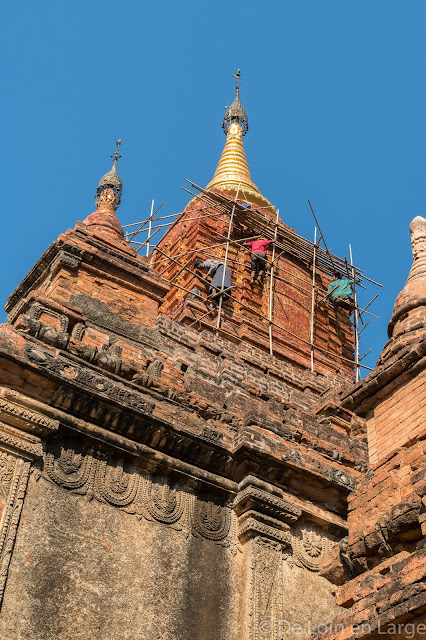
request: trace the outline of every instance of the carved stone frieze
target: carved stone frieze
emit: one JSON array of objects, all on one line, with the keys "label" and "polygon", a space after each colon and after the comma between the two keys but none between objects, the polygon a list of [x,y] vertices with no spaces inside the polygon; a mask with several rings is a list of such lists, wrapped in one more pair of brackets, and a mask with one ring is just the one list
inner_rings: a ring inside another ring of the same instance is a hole
[{"label": "carved stone frieze", "polygon": [[203,496],[198,498],[194,501],[192,517],[193,534],[215,542],[220,542],[227,538],[231,527],[231,511],[229,507],[224,507],[216,496]]},{"label": "carved stone frieze", "polygon": [[127,507],[133,503],[138,493],[140,482],[140,476],[137,474],[125,469],[125,462],[121,459],[116,460],[114,464],[108,464],[107,459],[98,459],[96,465],[95,486],[94,491],[95,495],[101,498],[106,502],[114,506],[121,507]]},{"label": "carved stone frieze", "polygon": [[143,514],[146,519],[149,519],[169,525],[180,525],[176,528],[182,528],[182,519],[192,500],[192,496],[181,487],[172,485],[165,477],[161,476],[154,477],[146,475],[143,490]]},{"label": "carved stone frieze", "polygon": [[42,444],[39,437],[26,433],[24,433],[20,430],[0,420],[0,446],[3,445],[18,450],[22,453],[29,454],[30,457],[39,458],[43,452]]},{"label": "carved stone frieze", "polygon": [[138,517],[166,525],[223,546],[235,549],[235,529],[232,525],[233,515],[228,501],[212,495],[203,494],[197,495],[185,486],[161,476],[151,475],[137,465],[121,459],[109,460],[104,453],[90,449],[84,451],[66,440],[53,439],[49,444],[44,461],[43,478],[70,491],[121,509]]},{"label": "carved stone frieze", "polygon": [[6,503],[9,493],[10,486],[13,475],[16,459],[14,456],[10,455],[5,452],[0,452],[0,502],[3,506]]},{"label": "carved stone frieze", "polygon": [[0,395],[0,604],[3,598],[7,575],[27,486],[31,462],[40,459],[43,452],[42,439],[58,429],[59,423],[41,413],[35,408],[36,402],[17,392],[6,388],[0,388]]},{"label": "carved stone frieze", "polygon": [[86,325],[82,322],[78,322],[74,327],[71,334],[72,338],[76,341],[81,341],[85,333],[86,329]]},{"label": "carved stone frieze", "polygon": [[55,394],[52,403],[57,407],[66,412],[85,419],[92,423],[99,424],[116,432],[137,439],[139,443],[144,443],[149,446],[189,460],[195,463],[204,465],[207,461],[211,470],[222,470],[232,463],[232,459],[224,449],[219,449],[221,438],[210,439],[199,433],[195,441],[193,434],[175,430],[165,427],[159,427],[158,422],[146,420],[144,415],[136,415],[120,407],[114,407],[103,399],[95,396],[79,389],[74,389],[68,385],[62,385]]},{"label": "carved stone frieze", "polygon": [[111,331],[116,334],[138,342],[141,338],[141,325],[126,320],[118,314],[111,311],[106,303],[98,299],[85,294],[77,294],[71,296],[70,303],[80,308],[87,318],[95,325]]},{"label": "carved stone frieze", "polygon": [[113,343],[106,344],[99,348],[93,345],[87,345],[76,339],[72,338],[70,342],[68,350],[73,354],[84,360],[116,375],[122,376],[128,379],[136,375],[137,369],[126,364],[121,360],[122,351],[121,347]]},{"label": "carved stone frieze", "polygon": [[65,444],[61,444],[56,440],[50,443],[44,459],[44,472],[49,479],[61,486],[79,493],[85,494],[88,490],[89,478],[91,478],[93,484],[95,473],[95,460],[91,452],[84,455],[75,451],[72,447]]},{"label": "carved stone frieze", "polygon": [[25,349],[28,360],[39,367],[71,385],[92,393],[94,392],[101,396],[109,399],[146,414],[151,414],[155,404],[142,396],[142,395],[135,391],[127,389],[110,379],[61,356],[55,357],[50,353],[34,345],[27,344]]},{"label": "carved stone frieze", "polygon": [[26,429],[39,435],[57,430],[58,426],[58,421],[42,414],[35,410],[21,404],[23,396],[14,390],[6,389],[0,389],[0,414],[4,420]]},{"label": "carved stone frieze", "polygon": [[36,302],[31,305],[28,315],[31,319],[35,320],[39,320],[44,315],[50,317],[50,319],[54,321],[60,331],[64,333],[68,330],[69,321],[68,317],[64,314],[59,313],[42,304],[38,302]]},{"label": "carved stone frieze", "polygon": [[21,315],[16,329],[21,333],[29,335],[59,349],[66,349],[69,341],[69,336],[67,333],[63,332],[52,326],[43,324],[40,320],[33,319],[27,315]]},{"label": "carved stone frieze", "polygon": [[354,490],[356,487],[356,479],[343,471],[339,469],[335,468],[331,468],[329,474],[331,479],[339,485],[351,490]]}]

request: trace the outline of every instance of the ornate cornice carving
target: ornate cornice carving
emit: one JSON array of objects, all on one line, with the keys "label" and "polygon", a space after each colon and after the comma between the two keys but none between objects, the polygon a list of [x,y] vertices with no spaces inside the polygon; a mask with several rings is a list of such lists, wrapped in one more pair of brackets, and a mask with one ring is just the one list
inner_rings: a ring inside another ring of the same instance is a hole
[{"label": "ornate cornice carving", "polygon": [[298,507],[288,502],[277,496],[273,495],[258,487],[250,485],[238,493],[234,501],[234,508],[238,516],[240,516],[249,510],[255,509],[261,512],[288,523],[296,521],[302,515],[302,510]]},{"label": "ornate cornice carving", "polygon": [[59,422],[41,413],[26,406],[27,402],[27,398],[15,391],[4,388],[0,388],[0,449],[2,445],[8,450],[13,449],[27,459],[38,459],[42,454],[42,439],[46,437],[57,430],[59,426]]},{"label": "ornate cornice carving", "polygon": [[271,526],[253,517],[247,517],[238,527],[238,535],[241,542],[245,544],[248,540],[257,536],[261,536],[272,540],[280,544],[285,547],[291,544],[291,534],[287,531],[283,531],[273,526]]}]

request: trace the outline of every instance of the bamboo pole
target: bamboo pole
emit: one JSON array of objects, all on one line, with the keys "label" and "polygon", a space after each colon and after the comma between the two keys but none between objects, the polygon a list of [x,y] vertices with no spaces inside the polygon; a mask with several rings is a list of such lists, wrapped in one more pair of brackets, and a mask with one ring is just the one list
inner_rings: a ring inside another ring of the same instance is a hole
[{"label": "bamboo pole", "polygon": [[[273,246],[271,262],[270,280],[269,303],[268,307],[269,323],[269,343],[270,355],[273,356],[273,326],[272,322],[273,318],[273,284],[275,261],[275,243],[276,237],[275,238]],[[275,237],[276,236],[279,217],[279,208],[277,212],[275,227]]]},{"label": "bamboo pole", "polygon": [[[225,255],[223,266],[223,272],[222,277],[221,290],[223,291],[226,273],[228,253],[229,251],[230,237],[232,226],[235,210],[235,204],[237,200],[240,188],[240,184],[239,183],[235,197],[235,201],[234,206],[232,210],[228,227],[227,240],[226,242]],[[216,329],[220,329],[221,319],[221,315],[223,300],[223,293],[219,296],[219,304],[217,321],[216,325]]]},{"label": "bamboo pole", "polygon": [[352,270],[352,280],[353,278],[352,287],[353,294],[354,312],[354,321],[355,343],[355,354],[356,376],[356,382],[360,381],[360,371],[359,367],[360,363],[359,358],[359,341],[358,322],[359,318],[357,302],[356,291],[356,276],[355,271],[353,268],[353,261],[351,245],[349,244],[350,257]]},{"label": "bamboo pole", "polygon": [[315,298],[315,288],[316,266],[316,249],[317,227],[315,227],[314,236],[314,250],[313,265],[312,288],[311,313],[310,337],[311,345],[311,372],[314,372],[314,320]]},{"label": "bamboo pole", "polygon": [[[137,253],[147,244],[152,237],[157,234],[159,230],[157,230],[149,236],[145,242],[141,243],[140,244],[140,245],[136,252]],[[135,243],[138,244],[140,243]]]},{"label": "bamboo pole", "polygon": [[152,201],[151,208],[151,212],[148,224],[148,235],[146,249],[146,255],[148,258],[150,249],[150,245],[149,241],[151,237],[151,233],[152,221],[154,205],[154,198]]}]

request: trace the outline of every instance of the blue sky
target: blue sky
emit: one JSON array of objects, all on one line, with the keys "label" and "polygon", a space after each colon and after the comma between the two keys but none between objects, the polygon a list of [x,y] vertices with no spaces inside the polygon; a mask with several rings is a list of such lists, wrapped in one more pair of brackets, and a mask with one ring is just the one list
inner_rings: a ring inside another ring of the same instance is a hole
[{"label": "blue sky", "polygon": [[[233,100],[233,73],[240,67],[242,75],[241,98],[249,117],[249,131],[244,142],[253,178],[263,194],[277,206],[284,221],[311,240],[315,225],[306,200],[311,199],[331,252],[348,257],[351,242],[355,262],[371,278],[385,285],[370,310],[380,316],[363,333],[361,352],[373,349],[364,362],[373,366],[387,338],[386,329],[396,295],[402,287],[412,263],[408,227],[413,216],[426,213],[425,157],[426,107],[424,34],[426,2],[377,0],[351,2],[326,0],[219,2],[157,2],[90,0],[3,3],[0,33],[2,84],[2,128],[3,232],[0,293],[2,304],[52,240],[94,210],[93,196],[99,179],[110,167],[116,139],[122,138],[119,172],[124,184],[122,203],[118,213],[122,225],[148,216],[151,201],[164,202],[163,214],[180,211],[190,197],[181,190],[184,176],[203,186],[211,179],[225,140],[221,127],[224,108]],[[364,304],[377,293],[375,286],[361,293]]]}]

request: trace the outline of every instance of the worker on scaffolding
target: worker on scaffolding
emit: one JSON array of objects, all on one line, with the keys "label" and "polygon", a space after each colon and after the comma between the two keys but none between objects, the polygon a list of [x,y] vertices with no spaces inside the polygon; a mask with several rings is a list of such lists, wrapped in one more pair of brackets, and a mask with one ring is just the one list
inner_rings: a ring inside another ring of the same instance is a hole
[{"label": "worker on scaffolding", "polygon": [[266,251],[274,242],[260,237],[257,239],[249,242],[245,242],[243,246],[248,247],[251,251],[251,276],[250,285],[256,282],[262,285],[266,264]]},{"label": "worker on scaffolding", "polygon": [[353,290],[354,284],[361,282],[360,278],[356,277],[355,279],[345,278],[337,271],[333,273],[334,278],[330,283],[327,292],[326,298],[331,300],[335,306],[339,306],[348,310],[352,310],[354,305],[353,297]]},{"label": "worker on scaffolding", "polygon": [[[206,278],[208,278],[209,290],[209,295],[212,301],[216,301],[221,296],[225,299],[229,298],[232,285],[231,272],[229,267],[222,262],[211,259],[204,261],[197,259],[194,263],[194,268],[197,272],[202,267],[206,273]],[[200,273],[200,278],[204,280]]]}]

